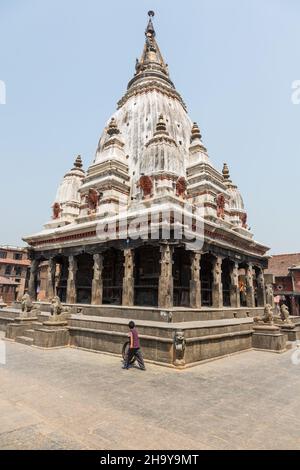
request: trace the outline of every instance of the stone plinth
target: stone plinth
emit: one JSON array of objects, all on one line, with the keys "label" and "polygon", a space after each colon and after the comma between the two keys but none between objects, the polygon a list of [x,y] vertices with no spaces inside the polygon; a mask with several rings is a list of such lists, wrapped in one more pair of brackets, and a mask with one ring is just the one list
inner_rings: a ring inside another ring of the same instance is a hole
[{"label": "stone plinth", "polygon": [[286,351],[286,338],[285,334],[281,332],[280,327],[273,325],[261,325],[255,325],[253,334],[252,339],[252,344],[253,348],[268,351],[280,353]]},{"label": "stone plinth", "polygon": [[37,321],[37,317],[27,318],[22,318],[18,317],[20,318],[15,318],[13,323],[9,323],[6,328],[6,333],[5,337],[8,339],[17,340],[15,339],[19,336],[23,336],[26,330],[30,329],[32,327],[32,323]]},{"label": "stone plinth", "polygon": [[51,348],[68,346],[69,342],[69,335],[68,328],[58,325],[46,325],[44,322],[44,327],[36,329],[34,333],[34,341],[33,345],[44,348]]},{"label": "stone plinth", "polygon": [[281,332],[285,334],[287,338],[288,341],[295,341],[300,340],[300,326],[296,326],[295,324],[284,324],[280,326]]}]

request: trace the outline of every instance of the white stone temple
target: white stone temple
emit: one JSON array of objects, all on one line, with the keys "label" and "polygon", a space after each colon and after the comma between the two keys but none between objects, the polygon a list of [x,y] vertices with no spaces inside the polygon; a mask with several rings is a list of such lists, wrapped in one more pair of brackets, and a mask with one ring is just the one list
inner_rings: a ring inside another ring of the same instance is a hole
[{"label": "white stone temple", "polygon": [[94,159],[85,173],[80,156],[76,160],[72,169],[64,176],[52,205],[52,217],[40,232],[24,238],[30,247],[33,260],[29,288],[30,295],[36,298],[38,266],[48,260],[47,299],[57,294],[63,302],[70,304],[149,306],[160,308],[184,307],[194,309],[232,307],[264,307],[266,300],[263,271],[267,266],[267,247],[255,241],[247,223],[247,216],[242,197],[237,187],[231,180],[227,165],[220,171],[213,167],[198,126],[189,116],[184,102],[170,78],[169,71],[158,45],[152,20],[153,12],[149,12],[150,17],[145,34],[145,44],[140,60],[136,61],[135,72],[113,115],[109,118],[98,143]]}]

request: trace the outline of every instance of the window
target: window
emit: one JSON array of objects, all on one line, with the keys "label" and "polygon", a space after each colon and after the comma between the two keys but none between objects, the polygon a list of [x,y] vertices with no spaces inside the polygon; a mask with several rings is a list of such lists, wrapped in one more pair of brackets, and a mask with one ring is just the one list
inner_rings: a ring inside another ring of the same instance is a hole
[{"label": "window", "polygon": [[23,257],[22,253],[14,253],[14,259],[17,260],[22,260],[22,255]]},{"label": "window", "polygon": [[6,265],[5,271],[5,275],[11,275],[12,270],[12,266],[8,265],[7,267]]},{"label": "window", "polygon": [[22,272],[22,268],[20,267],[16,267],[15,270],[15,275],[17,276],[21,276]]},{"label": "window", "polygon": [[7,253],[3,251],[0,251],[0,259],[4,259],[7,258]]}]

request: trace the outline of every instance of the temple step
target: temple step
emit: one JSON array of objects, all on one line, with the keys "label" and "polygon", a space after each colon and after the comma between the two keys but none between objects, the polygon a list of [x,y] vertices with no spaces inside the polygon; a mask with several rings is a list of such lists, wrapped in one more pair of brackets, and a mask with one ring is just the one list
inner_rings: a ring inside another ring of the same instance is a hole
[{"label": "temple step", "polygon": [[25,337],[26,337],[34,339],[34,334],[35,330],[33,329],[29,329],[24,332],[25,333]]},{"label": "temple step", "polygon": [[25,336],[20,336],[16,337],[16,342],[18,342],[22,344],[31,345],[32,345],[34,341],[33,338]]}]

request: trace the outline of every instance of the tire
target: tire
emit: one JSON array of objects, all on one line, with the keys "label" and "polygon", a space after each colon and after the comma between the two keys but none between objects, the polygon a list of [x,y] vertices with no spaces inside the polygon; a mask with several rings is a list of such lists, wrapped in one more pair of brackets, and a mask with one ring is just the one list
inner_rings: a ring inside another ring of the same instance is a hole
[{"label": "tire", "polygon": [[[129,347],[129,341],[128,341],[126,342],[125,342],[122,348],[122,355],[124,361]],[[134,364],[136,360],[135,356],[131,359],[130,364],[131,365],[133,365]]]}]

